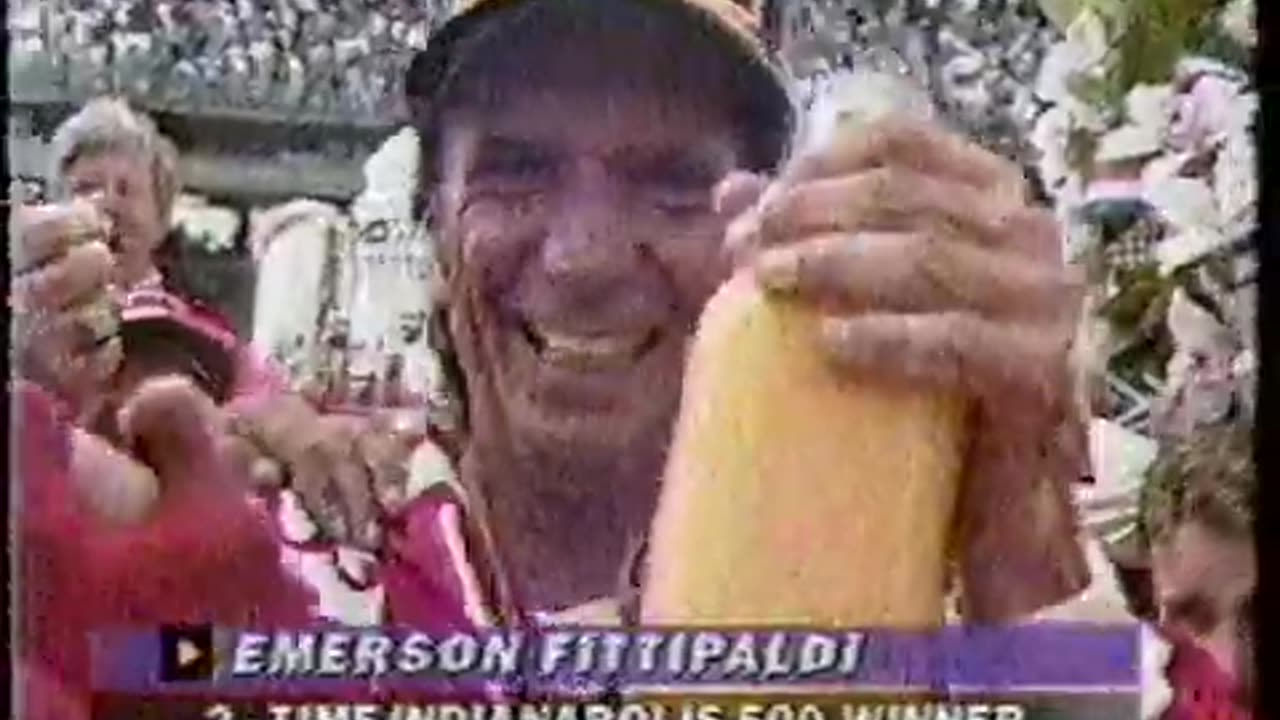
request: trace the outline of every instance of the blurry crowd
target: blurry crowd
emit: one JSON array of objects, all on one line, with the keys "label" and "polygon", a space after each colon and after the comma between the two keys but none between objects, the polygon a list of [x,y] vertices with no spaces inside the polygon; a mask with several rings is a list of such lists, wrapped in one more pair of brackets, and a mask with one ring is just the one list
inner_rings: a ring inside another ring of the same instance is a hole
[{"label": "blurry crowd", "polygon": [[11,59],[18,95],[59,92],[74,99],[108,90],[165,105],[273,109],[386,118],[397,111],[399,70],[407,53],[423,46],[433,21],[449,4],[449,0],[339,0],[333,3],[316,0],[67,0],[27,2],[9,8]]},{"label": "blurry crowd", "polygon": [[951,123],[995,151],[1025,163],[1035,157],[1027,141],[1030,129],[1044,109],[1033,93],[1036,76],[1047,51],[1060,33],[1047,20],[1037,3],[1026,0],[927,0],[873,3],[844,0],[798,0],[779,3],[781,44],[789,65],[800,79],[805,96],[822,95],[826,79],[836,68],[884,64],[885,54],[893,56],[887,69],[909,73],[915,81],[928,88],[936,105]]},{"label": "blurry crowd", "polygon": [[[52,90],[77,99],[108,91],[163,105],[244,108],[378,118],[398,115],[400,70],[408,53],[423,46],[430,31],[454,0],[58,0],[51,2],[24,1],[9,9],[12,60],[19,91],[44,95]],[[867,5],[810,0],[785,5],[789,61],[801,76],[822,75],[824,65],[849,63],[848,47],[889,46],[904,56],[934,91],[935,97],[960,124],[1014,156],[1022,154],[1019,140],[1039,111],[1028,88],[1054,32],[1033,4],[1004,0],[969,0],[953,3],[890,4],[882,13]]]},{"label": "blurry crowd", "polygon": [[[386,120],[400,116],[400,71],[408,53],[420,46],[454,0],[57,0],[49,3],[26,0],[10,9],[11,61],[18,95],[57,93],[77,101],[105,91],[130,96],[148,105],[248,109]],[[883,7],[829,0],[782,3],[788,60],[801,78],[820,78],[834,65],[853,63],[849,47],[890,47],[903,56],[953,121],[1007,155],[1026,157],[1026,132],[1041,110],[1030,93],[1036,70],[1055,34],[1033,3],[1012,0],[968,0],[952,3],[891,3]]]}]

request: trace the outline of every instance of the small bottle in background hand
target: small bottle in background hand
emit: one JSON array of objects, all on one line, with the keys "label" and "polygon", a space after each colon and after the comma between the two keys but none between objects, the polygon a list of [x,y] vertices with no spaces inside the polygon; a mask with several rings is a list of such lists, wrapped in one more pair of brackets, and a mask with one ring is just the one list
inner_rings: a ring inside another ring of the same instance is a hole
[{"label": "small bottle in background hand", "polygon": [[[91,304],[92,308],[85,318],[86,324],[96,344],[100,345],[119,336],[124,291],[114,281],[114,266],[113,272],[108,278],[103,296]],[[74,196],[71,202],[74,207],[85,208],[84,212],[91,215],[99,229],[95,236],[83,238],[80,242],[98,241],[104,243],[114,256],[118,252],[119,244],[119,232],[116,224],[109,213],[103,209],[105,194],[99,191],[91,193]]]},{"label": "small bottle in background hand", "polygon": [[[124,252],[123,244],[125,240],[123,230],[113,214],[105,191],[95,188],[91,188],[73,195],[74,202],[83,202],[92,205],[95,209],[103,225],[106,244],[116,258],[118,265]],[[115,291],[119,297],[135,288],[128,283],[120,287],[120,281],[118,277],[122,270],[119,266],[113,274],[112,281],[116,286]]]},{"label": "small bottle in background hand", "polygon": [[[934,103],[920,81],[912,74],[907,65],[896,53],[885,49],[875,49],[862,54],[855,60],[853,68],[836,71],[823,80],[801,117],[791,147],[791,155],[783,165],[776,180],[763,191],[752,210],[747,211],[744,218],[737,221],[745,226],[758,225],[757,219],[764,208],[772,206],[796,177],[807,172],[806,163],[837,145],[858,142],[869,125],[888,116],[900,116],[921,121],[937,120]],[[742,246],[734,245],[730,251],[738,259],[749,255],[751,243]]]},{"label": "small bottle in background hand", "polygon": [[892,51],[877,49],[862,54],[854,60],[852,69],[837,71],[824,80],[802,121],[795,147],[799,156],[811,154],[839,140],[836,134],[860,129],[888,115],[902,115],[921,120],[933,120],[937,118],[934,105],[922,83],[914,77],[904,61]]},{"label": "small bottle in background hand", "polygon": [[14,275],[10,301],[16,331],[14,339],[19,375],[46,388],[78,411],[90,404],[117,370],[123,354],[119,336],[119,304],[109,283],[114,262],[108,246],[109,222],[90,200],[76,199],[69,203],[15,207],[9,229]]},{"label": "small bottle in background hand", "polygon": [[841,150],[854,148],[867,137],[866,130],[875,123],[891,116],[927,123],[936,122],[939,117],[934,104],[923,83],[898,54],[883,47],[877,47],[862,53],[854,60],[852,68],[839,69],[821,80],[816,91],[808,100],[796,126],[788,157],[781,165],[777,174],[758,196],[754,204],[735,220],[727,232],[730,256],[741,263],[760,247],[760,219],[768,208],[775,206],[796,182],[811,175],[819,169],[812,165],[819,158],[842,154]]}]

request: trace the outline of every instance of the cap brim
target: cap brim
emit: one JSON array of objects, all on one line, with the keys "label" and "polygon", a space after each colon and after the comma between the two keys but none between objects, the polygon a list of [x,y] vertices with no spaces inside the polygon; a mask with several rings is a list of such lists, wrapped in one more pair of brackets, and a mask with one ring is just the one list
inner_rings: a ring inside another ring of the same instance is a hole
[{"label": "cap brim", "polygon": [[[191,374],[197,379],[202,389],[219,402],[225,401],[234,381],[236,364],[234,347],[228,347],[222,340],[195,329],[171,317],[147,314],[122,321],[120,334],[125,346],[126,356],[132,357],[161,355],[180,366],[166,368],[165,372],[177,372]],[[163,353],[160,348],[168,348]]]},{"label": "cap brim", "polygon": [[[774,124],[786,129],[778,140],[774,161],[779,162],[786,150],[785,144],[794,121],[794,108],[783,73],[777,61],[746,20],[744,10],[725,0],[643,0],[647,6],[660,5],[667,9],[685,13],[691,21],[701,24],[714,38],[723,42],[723,47],[735,62],[755,74],[750,83],[754,96],[751,106],[761,112],[760,122]],[[452,18],[432,35],[426,48],[414,56],[406,73],[404,85],[407,103],[415,124],[420,130],[432,126],[440,95],[448,86],[450,72],[460,44],[496,17],[525,5],[531,0],[479,0]],[[607,0],[614,2],[637,2],[641,0]]]}]

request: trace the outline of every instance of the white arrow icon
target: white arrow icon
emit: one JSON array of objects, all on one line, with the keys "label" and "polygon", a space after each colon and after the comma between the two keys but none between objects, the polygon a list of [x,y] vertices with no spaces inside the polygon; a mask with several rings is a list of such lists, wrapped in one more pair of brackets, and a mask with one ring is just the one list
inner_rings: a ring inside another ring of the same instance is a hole
[{"label": "white arrow icon", "polygon": [[202,656],[202,651],[193,643],[185,639],[178,640],[177,651],[177,657],[179,665],[184,667],[191,664]]}]

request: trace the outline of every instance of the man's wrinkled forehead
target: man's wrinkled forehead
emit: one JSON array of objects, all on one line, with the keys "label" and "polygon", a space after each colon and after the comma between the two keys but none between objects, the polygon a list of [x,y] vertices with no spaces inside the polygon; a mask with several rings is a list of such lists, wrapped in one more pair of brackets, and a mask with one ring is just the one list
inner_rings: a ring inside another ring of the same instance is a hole
[{"label": "man's wrinkled forehead", "polygon": [[735,74],[729,56],[711,40],[701,36],[670,14],[624,3],[610,6],[615,10],[589,13],[536,4],[531,11],[497,19],[461,47],[444,96],[445,108],[462,104],[487,109],[505,105],[509,95],[521,88],[581,95],[605,95],[626,92],[660,98],[718,95],[728,116],[733,97],[729,90]]},{"label": "man's wrinkled forehead", "polygon": [[742,153],[744,140],[736,131],[723,107],[704,95],[604,86],[574,86],[550,77],[537,83],[510,87],[504,92],[491,94],[482,100],[456,104],[443,113],[440,128],[456,144],[471,145],[503,140],[525,141],[587,153],[612,151],[622,147],[653,148],[665,145],[687,156],[731,157]]}]

